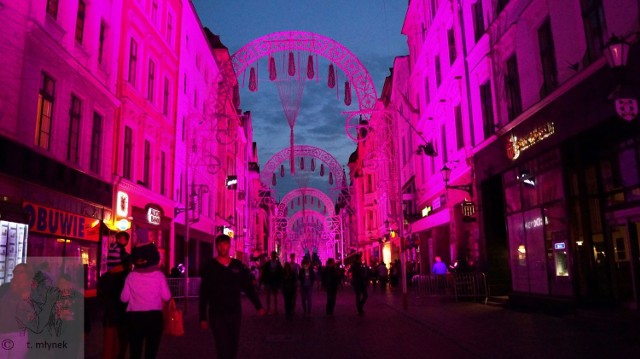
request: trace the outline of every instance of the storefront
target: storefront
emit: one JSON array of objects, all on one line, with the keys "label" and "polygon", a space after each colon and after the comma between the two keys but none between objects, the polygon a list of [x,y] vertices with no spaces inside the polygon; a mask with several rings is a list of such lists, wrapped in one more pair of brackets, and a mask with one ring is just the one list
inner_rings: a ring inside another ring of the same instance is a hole
[{"label": "storefront", "polygon": [[567,308],[576,304],[609,304],[637,307],[640,271],[638,261],[640,210],[640,128],[636,120],[628,122],[616,116],[613,103],[606,100],[614,86],[608,68],[603,68],[567,91],[549,104],[509,130],[475,156],[475,167],[481,203],[481,252],[490,282],[504,280],[499,284],[510,283],[510,303],[558,308]]},{"label": "storefront", "polygon": [[[169,273],[169,246],[171,235],[171,231],[172,219],[164,215],[164,211],[160,205],[152,203],[148,203],[143,207],[132,206],[132,213],[133,217],[132,224],[133,229],[141,227],[149,229],[154,243],[157,247],[160,254],[160,261],[159,266],[163,272]],[[137,244],[134,239],[131,246],[136,246]]]},{"label": "storefront", "polygon": [[26,261],[26,246],[28,242],[28,226],[29,218],[24,213],[19,205],[0,200],[0,285],[10,282],[12,278],[12,273],[15,266]]}]

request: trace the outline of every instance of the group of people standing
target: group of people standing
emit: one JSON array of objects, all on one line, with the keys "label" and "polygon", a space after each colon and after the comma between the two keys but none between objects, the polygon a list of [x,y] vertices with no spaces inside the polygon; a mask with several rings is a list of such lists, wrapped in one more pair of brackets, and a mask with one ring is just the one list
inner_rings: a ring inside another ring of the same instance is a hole
[{"label": "group of people standing", "polygon": [[278,295],[282,290],[286,319],[291,319],[294,315],[297,299],[298,287],[304,316],[309,317],[312,311],[312,301],[314,287],[319,280],[327,295],[326,314],[331,316],[334,310],[337,292],[342,280],[342,274],[332,257],[328,259],[324,268],[314,268],[309,258],[304,258],[300,265],[296,262],[295,253],[290,253],[290,260],[282,265],[277,256],[277,252],[272,252],[269,260],[261,266],[260,282],[264,285],[266,296],[267,314],[278,314]]},{"label": "group of people standing", "polygon": [[158,351],[163,329],[163,306],[172,298],[164,273],[159,269],[160,255],[152,237],[156,234],[146,228],[138,228],[134,233],[136,244],[129,255],[126,250],[130,235],[125,232],[118,232],[115,243],[110,245],[107,258],[107,272],[100,277],[98,283],[98,295],[103,305],[103,333],[104,337],[103,358],[125,358],[128,349],[131,359],[141,358],[144,350],[144,358],[155,358]]}]

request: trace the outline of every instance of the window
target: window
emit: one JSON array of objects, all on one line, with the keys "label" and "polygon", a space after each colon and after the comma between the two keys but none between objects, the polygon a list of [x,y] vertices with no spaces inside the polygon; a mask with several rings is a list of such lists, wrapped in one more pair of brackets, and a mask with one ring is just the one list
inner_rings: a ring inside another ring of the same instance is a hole
[{"label": "window", "polygon": [[84,1],[83,0],[79,0],[78,5],[75,34],[75,39],[77,43],[82,44],[84,30],[85,20],[85,14],[86,6]]},{"label": "window", "polygon": [[153,102],[154,98],[154,93],[155,71],[155,64],[150,58],[149,62],[148,73],[147,93],[147,97],[148,101]]},{"label": "window", "polygon": [[52,124],[52,117],[54,101],[55,81],[47,75],[43,73],[43,85],[39,92],[38,101],[37,116],[36,137],[35,141],[37,146],[41,147],[48,150],[50,145],[50,140]]},{"label": "window", "polygon": [[99,113],[94,112],[92,129],[91,148],[90,169],[93,173],[100,174],[100,169],[102,153],[102,142],[103,122],[103,118]]},{"label": "window", "polygon": [[452,29],[447,30],[448,39],[449,57],[451,66],[455,61],[457,56],[455,38],[454,30]]},{"label": "window", "polygon": [[507,61],[506,65],[507,67],[507,73],[505,76],[505,87],[507,99],[507,104],[508,120],[511,121],[517,117],[522,112],[522,108],[520,88],[518,69],[517,60],[515,55],[512,55]]},{"label": "window", "polygon": [[160,192],[162,195],[166,195],[166,154],[163,150],[161,153],[160,176]]},{"label": "window", "polygon": [[167,23],[166,40],[169,45],[172,45],[173,29],[173,17],[171,13],[168,13]]},{"label": "window", "polygon": [[158,0],[152,0],[152,6],[151,19],[153,24],[157,24],[158,10]]},{"label": "window", "polygon": [[504,8],[505,8],[509,1],[510,0],[498,0],[497,3],[496,8],[496,12],[497,14],[501,13]]},{"label": "window", "polygon": [[492,135],[495,131],[494,122],[493,107],[491,90],[490,85],[490,81],[488,81],[480,86],[481,111],[482,111],[483,122],[484,138],[487,138]]},{"label": "window", "polygon": [[441,71],[441,67],[440,58],[441,57],[437,56],[435,58],[435,67],[436,83],[437,89],[440,86],[442,78]]},{"label": "window", "polygon": [[186,72],[183,76],[183,93],[186,94],[187,94],[187,76]]},{"label": "window", "polygon": [[123,163],[123,177],[127,179],[131,180],[132,164],[133,137],[133,133],[131,127],[125,126],[124,142]]},{"label": "window", "polygon": [[185,142],[186,138],[186,120],[185,116],[183,116],[181,126],[181,138],[182,142]]},{"label": "window", "polygon": [[585,66],[591,63],[601,56],[604,46],[604,41],[603,37],[605,32],[605,19],[602,0],[581,0],[582,14],[584,24],[587,47],[587,52],[585,58]]},{"label": "window", "polygon": [[168,116],[169,112],[169,80],[165,76],[164,81],[163,104],[163,114],[164,116]]},{"label": "window", "polygon": [[197,89],[194,89],[194,98],[193,107],[196,108],[197,108],[198,96],[198,94]]},{"label": "window", "polygon": [[104,49],[105,37],[106,25],[104,21],[101,21],[99,36],[98,60],[98,63],[101,64],[103,63],[103,57]]},{"label": "window", "polygon": [[462,117],[461,106],[457,104],[454,109],[455,122],[456,126],[456,132],[457,148],[458,150],[464,147],[464,139],[463,126]]},{"label": "window", "polygon": [[80,131],[81,109],[81,100],[74,95],[71,95],[71,104],[70,113],[69,132],[67,148],[67,160],[77,164],[79,155],[79,139]]},{"label": "window", "polygon": [[541,97],[545,97],[555,89],[557,88],[557,71],[554,44],[551,29],[550,21],[548,18],[538,30],[538,36],[543,77],[543,85],[541,89]]},{"label": "window", "polygon": [[482,0],[477,0],[471,7],[472,12],[473,20],[474,33],[476,42],[481,38],[485,31],[483,13],[482,4]]},{"label": "window", "polygon": [[144,167],[143,180],[144,184],[147,188],[151,188],[150,182],[151,162],[151,145],[149,141],[145,139],[144,152]]},{"label": "window", "polygon": [[430,102],[430,93],[429,78],[427,77],[425,77],[425,103],[427,106]]},{"label": "window", "polygon": [[137,85],[136,84],[136,78],[137,58],[137,54],[138,46],[136,41],[132,38],[130,42],[130,56],[129,61],[128,82],[133,86]]},{"label": "window", "polygon": [[442,157],[443,165],[447,163],[448,161],[447,147],[446,134],[446,127],[443,125],[441,129],[441,135],[442,147],[441,145]]},{"label": "window", "polygon": [[46,10],[47,14],[53,18],[53,19],[57,19],[59,0],[47,0],[47,6]]}]

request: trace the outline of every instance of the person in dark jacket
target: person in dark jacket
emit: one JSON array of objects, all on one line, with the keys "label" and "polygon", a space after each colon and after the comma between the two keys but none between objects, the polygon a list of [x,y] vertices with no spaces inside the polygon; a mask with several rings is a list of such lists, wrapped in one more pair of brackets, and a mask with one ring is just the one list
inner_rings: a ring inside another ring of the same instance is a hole
[{"label": "person in dark jacket", "polygon": [[364,315],[364,304],[366,303],[368,296],[367,290],[368,276],[369,272],[366,266],[363,265],[361,261],[361,255],[357,255],[355,261],[349,270],[351,277],[351,284],[354,290],[357,310],[360,316]]},{"label": "person in dark jacket", "polygon": [[303,259],[302,263],[302,267],[298,275],[300,284],[300,291],[301,299],[303,310],[305,316],[311,316],[312,300],[312,293],[313,285],[315,281],[315,271],[311,266],[311,262],[307,259]]},{"label": "person in dark jacket", "polygon": [[126,304],[120,300],[120,295],[124,286],[125,280],[130,270],[130,265],[128,261],[115,263],[115,262],[107,263],[108,271],[99,277],[97,287],[97,294],[103,309],[103,317],[102,321],[103,331],[103,344],[102,359],[124,359],[126,355],[128,346],[128,335],[126,321]]},{"label": "person in dark jacket", "polygon": [[287,262],[284,266],[282,291],[284,299],[284,303],[285,311],[287,319],[291,319],[294,313],[295,299],[297,287],[297,283],[298,279],[297,274],[292,267],[291,263]]},{"label": "person in dark jacket", "polygon": [[323,271],[321,280],[322,286],[325,290],[327,294],[326,313],[328,315],[333,315],[334,310],[336,302],[337,291],[340,284],[341,278],[340,273],[338,269],[335,265],[335,262],[333,258],[329,258]]},{"label": "person in dark jacket", "polygon": [[[271,259],[263,265],[261,280],[264,283],[267,295],[266,300],[267,312],[277,314],[278,312],[278,307],[277,303],[278,293],[282,286],[283,274],[283,267],[277,256],[277,254],[274,250],[271,254]],[[273,309],[271,306],[273,300]]]},{"label": "person in dark jacket", "polygon": [[249,271],[240,261],[229,256],[230,242],[230,237],[222,234],[217,236],[215,241],[218,256],[209,261],[201,270],[201,284],[199,302],[199,310],[200,326],[204,331],[210,326],[214,337],[218,359],[232,359],[237,357],[238,350],[241,318],[241,291],[244,291],[257,310],[259,315],[264,315],[265,311],[262,306],[259,298],[251,281],[251,275]]}]

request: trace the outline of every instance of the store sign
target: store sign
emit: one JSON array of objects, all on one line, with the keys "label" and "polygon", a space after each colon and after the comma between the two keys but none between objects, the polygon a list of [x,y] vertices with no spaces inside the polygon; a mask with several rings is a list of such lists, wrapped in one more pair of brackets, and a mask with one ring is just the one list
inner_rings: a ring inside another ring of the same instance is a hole
[{"label": "store sign", "polygon": [[129,197],[127,193],[122,191],[118,191],[117,193],[116,206],[116,213],[117,217],[128,217],[129,213]]},{"label": "store sign", "polygon": [[163,213],[161,208],[159,206],[151,204],[147,204],[145,208],[146,218],[148,223],[157,226],[161,224],[162,213]]},{"label": "store sign", "polygon": [[99,220],[90,217],[86,217],[50,208],[27,202],[23,202],[23,210],[29,215],[29,230],[36,233],[40,233],[58,237],[82,239],[82,240],[99,241]]},{"label": "store sign", "polygon": [[555,133],[555,127],[553,122],[549,122],[539,126],[529,133],[521,138],[519,138],[512,133],[506,144],[506,154],[509,159],[514,160],[518,158],[522,152],[535,144],[540,142]]},{"label": "store sign", "polygon": [[431,206],[427,206],[421,210],[422,217],[426,217],[431,213],[432,209],[432,207]]}]

